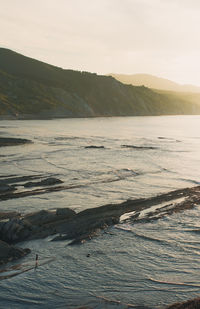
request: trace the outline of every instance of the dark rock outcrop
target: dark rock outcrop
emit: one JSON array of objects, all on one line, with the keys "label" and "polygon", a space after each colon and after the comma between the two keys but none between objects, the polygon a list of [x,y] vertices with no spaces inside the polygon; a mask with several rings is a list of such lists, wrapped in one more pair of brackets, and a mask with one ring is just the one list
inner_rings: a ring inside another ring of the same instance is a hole
[{"label": "dark rock outcrop", "polygon": [[18,212],[14,211],[10,212],[12,211],[8,212],[0,212],[0,221],[3,220],[10,219],[18,217],[19,217],[22,215]]},{"label": "dark rock outcrop", "polygon": [[74,216],[76,214],[75,211],[71,210],[73,209],[67,208],[58,208],[56,211],[56,215],[58,216],[69,217],[67,218]]},{"label": "dark rock outcrop", "polygon": [[119,223],[119,216],[115,216],[108,213],[103,214],[95,214],[95,213],[96,208],[89,216],[85,216],[84,212],[82,212],[78,214],[73,218],[67,222],[67,226],[64,221],[58,228],[58,232],[62,235],[54,237],[53,241],[64,240],[69,240],[73,239],[70,245],[81,244],[88,240],[90,240],[94,237],[98,236],[102,230],[104,230],[113,225]]},{"label": "dark rock outcrop", "polygon": [[27,139],[15,138],[0,137],[0,147],[7,146],[13,146],[25,144],[33,142]]},{"label": "dark rock outcrop", "polygon": [[42,210],[34,213],[28,214],[24,216],[18,217],[14,217],[9,220],[5,221],[6,220],[0,221],[0,239],[9,243],[14,243],[29,239],[42,238],[46,237],[53,234],[60,232],[59,225],[65,223],[77,214],[74,211],[66,208],[61,210],[53,211]]},{"label": "dark rock outcrop", "polygon": [[138,150],[152,150],[157,149],[157,147],[151,146],[142,146],[130,145],[126,144],[128,145],[124,144],[126,145],[121,145],[122,148],[130,148]]},{"label": "dark rock outcrop", "polygon": [[[174,213],[193,208],[200,201],[200,186],[197,187],[182,189],[171,192],[150,198],[145,199],[129,200],[120,204],[111,204],[85,210],[77,214],[72,210],[67,208],[50,211],[44,210],[18,217],[11,218],[9,221],[3,222],[0,221],[0,231],[1,239],[9,243],[18,242],[23,240],[41,238],[56,234],[61,234],[53,240],[62,240],[67,239],[72,240],[72,244],[82,243],[98,235],[101,230],[104,230],[113,225],[119,223],[120,218],[123,214],[130,213],[129,219],[136,223],[159,219],[165,215],[169,215]],[[142,211],[148,209],[150,210],[143,216]],[[150,211],[152,206],[156,206],[154,210]]]},{"label": "dark rock outcrop", "polygon": [[[49,177],[44,179],[44,175],[29,175],[21,176],[11,175],[6,178],[1,177],[0,180],[0,200],[5,200],[14,198],[27,196],[45,193],[60,190],[61,190],[66,186],[55,186],[63,183],[63,181],[57,178],[53,177]],[[32,189],[32,186],[33,187],[43,187],[41,188],[36,188]],[[27,188],[31,188],[30,190],[27,190]],[[18,187],[19,188],[21,189],[17,191]],[[23,191],[22,187],[23,185],[24,189]],[[37,180],[40,179],[39,181]]]},{"label": "dark rock outcrop", "polygon": [[12,184],[19,185],[19,183],[30,180],[34,180],[42,177],[42,175],[32,175],[20,176],[12,175],[9,177],[5,178],[1,178],[0,181],[0,185],[8,184]]},{"label": "dark rock outcrop", "polygon": [[103,146],[89,145],[91,146],[85,146],[85,149],[105,149],[105,147]]},{"label": "dark rock outcrop", "polygon": [[0,183],[0,194],[4,193],[13,192],[16,188],[13,186],[12,186],[5,184],[1,184],[1,181]]},{"label": "dark rock outcrop", "polygon": [[23,216],[17,213],[0,213],[0,239],[10,244],[19,242],[21,241],[42,238],[52,235],[60,234],[52,240],[72,240],[71,244],[80,244],[97,236],[104,230],[111,226],[120,222],[120,218],[123,220],[121,216],[125,214],[129,216],[129,220],[132,220],[134,224],[141,222],[147,222],[151,220],[157,220],[166,215],[170,215],[176,212],[184,211],[192,208],[199,204],[200,198],[200,186],[197,187],[182,189],[174,191],[153,197],[144,199],[129,200],[120,204],[110,204],[85,210],[78,213],[68,208],[64,208],[50,211],[46,210],[39,211],[29,214]]},{"label": "dark rock outcrop", "polygon": [[32,225],[36,225],[41,226],[39,225],[45,224],[52,221],[55,216],[56,215],[52,212],[46,210],[42,210],[37,212],[25,215],[23,219],[21,220],[24,222],[28,222]]},{"label": "dark rock outcrop", "polygon": [[28,182],[24,184],[24,187],[28,187],[41,186],[49,186],[63,183],[64,182],[59,179],[55,178],[48,178],[43,180],[42,180],[38,182]]},{"label": "dark rock outcrop", "polygon": [[30,249],[25,248],[27,249],[18,248],[8,244],[5,242],[1,240],[0,241],[0,264],[3,264],[8,262],[11,261],[18,259],[30,253]]},{"label": "dark rock outcrop", "polygon": [[187,302],[177,303],[173,304],[167,307],[166,309],[199,309],[200,307],[200,298],[194,298],[196,299],[185,301]]}]

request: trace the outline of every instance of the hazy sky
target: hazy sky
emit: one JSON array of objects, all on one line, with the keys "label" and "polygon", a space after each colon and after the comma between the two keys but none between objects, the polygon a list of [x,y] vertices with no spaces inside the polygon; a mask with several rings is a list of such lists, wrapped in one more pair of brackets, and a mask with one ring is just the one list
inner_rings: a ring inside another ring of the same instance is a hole
[{"label": "hazy sky", "polygon": [[200,0],[0,0],[0,46],[10,48],[23,54],[61,67],[100,73],[125,73],[129,74],[142,73],[147,73],[170,79],[180,83],[192,83],[200,86]]}]

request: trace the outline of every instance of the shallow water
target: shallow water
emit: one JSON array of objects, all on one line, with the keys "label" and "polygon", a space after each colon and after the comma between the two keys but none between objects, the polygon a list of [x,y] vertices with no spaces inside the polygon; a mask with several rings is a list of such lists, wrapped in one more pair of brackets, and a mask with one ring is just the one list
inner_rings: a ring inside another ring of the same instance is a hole
[{"label": "shallow water", "polygon": [[[0,121],[1,136],[21,137],[30,139],[35,143],[22,146],[4,147],[0,148],[0,164],[1,176],[16,175],[33,175],[54,176],[64,181],[64,184],[73,187],[68,190],[1,202],[0,210],[17,210],[22,212],[63,207],[71,207],[77,211],[109,203],[121,202],[130,198],[147,197],[179,188],[189,187],[199,184],[200,142],[200,116],[170,116],[168,117],[141,117],[78,119],[7,121]],[[67,246],[67,241],[52,243],[49,239],[27,242],[19,245],[32,248],[32,253],[22,260],[26,263],[33,262],[36,252],[41,259],[56,257],[55,261],[15,277],[0,282],[0,308],[62,308],[74,308],[79,305],[87,304],[96,308],[124,308],[126,303],[155,308],[178,301],[198,296],[200,287],[199,276],[199,267],[200,244],[199,236],[200,224],[196,219],[200,213],[198,205],[195,209],[171,216],[149,223],[134,224],[130,221],[123,222],[97,238],[81,246]],[[104,146],[104,148],[84,148],[89,146]],[[106,299],[117,301],[112,303],[104,301]],[[89,252],[91,257],[86,257]]]}]

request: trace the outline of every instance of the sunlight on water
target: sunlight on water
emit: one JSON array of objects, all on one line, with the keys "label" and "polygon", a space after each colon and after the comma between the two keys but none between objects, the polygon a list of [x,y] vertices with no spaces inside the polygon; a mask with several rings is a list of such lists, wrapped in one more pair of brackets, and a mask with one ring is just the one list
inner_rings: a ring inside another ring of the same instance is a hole
[{"label": "sunlight on water", "polygon": [[[1,201],[0,210],[17,210],[21,212],[29,212],[41,209],[53,209],[61,207],[71,207],[77,211],[110,203],[120,202],[132,198],[147,197],[180,188],[190,187],[200,183],[199,173],[200,157],[200,116],[172,116],[170,117],[142,117],[79,119],[40,120],[30,121],[1,121],[1,136],[21,137],[31,139],[33,144],[11,147],[1,147],[0,160],[1,176],[15,175],[19,176],[30,175],[54,176],[62,180],[67,190],[5,201]],[[145,305],[154,308],[177,301],[198,296],[199,290],[199,264],[200,246],[199,237],[200,225],[196,219],[200,214],[200,207],[164,218],[154,222],[133,224],[127,221],[129,214],[122,218],[124,222],[112,228],[106,233],[82,246],[69,247],[67,242],[51,242],[47,240],[30,241],[19,245],[31,248],[33,252],[23,259],[23,263],[32,263],[37,252],[42,259],[55,257],[55,261],[8,280],[0,281],[1,291],[1,300],[0,307],[5,308],[63,308],[71,308],[82,305],[105,307],[105,299],[114,300],[114,305],[108,302],[106,308],[120,308],[119,301],[123,304]],[[18,190],[24,190],[23,184]]]}]

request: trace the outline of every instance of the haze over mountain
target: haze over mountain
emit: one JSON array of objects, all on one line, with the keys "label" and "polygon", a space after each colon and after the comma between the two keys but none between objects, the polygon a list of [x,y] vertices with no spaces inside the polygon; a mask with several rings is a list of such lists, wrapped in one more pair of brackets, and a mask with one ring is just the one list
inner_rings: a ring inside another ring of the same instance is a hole
[{"label": "haze over mountain", "polygon": [[99,75],[92,73],[69,70],[65,70],[24,56],[8,49],[0,48],[0,115],[1,119],[7,118],[16,119],[30,119],[60,117],[85,117],[108,116],[125,116],[148,115],[193,114],[200,114],[200,110],[199,97],[192,98],[170,93],[159,93],[143,86],[141,87],[123,84],[112,77],[108,76]]},{"label": "haze over mountain", "polygon": [[141,86],[143,85],[149,88],[156,89],[172,91],[181,92],[193,92],[200,93],[200,87],[192,85],[182,85],[167,79],[148,74],[134,74],[130,75],[126,74],[117,74],[111,73],[110,76],[112,76],[121,82],[127,84],[131,84],[137,86]]}]

